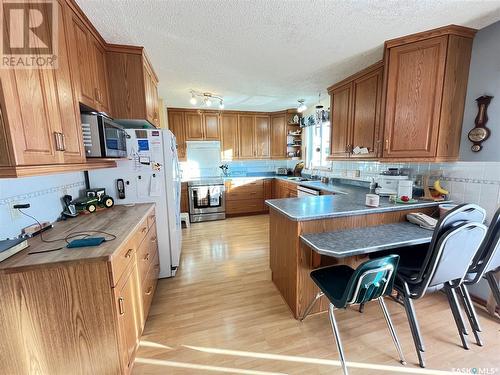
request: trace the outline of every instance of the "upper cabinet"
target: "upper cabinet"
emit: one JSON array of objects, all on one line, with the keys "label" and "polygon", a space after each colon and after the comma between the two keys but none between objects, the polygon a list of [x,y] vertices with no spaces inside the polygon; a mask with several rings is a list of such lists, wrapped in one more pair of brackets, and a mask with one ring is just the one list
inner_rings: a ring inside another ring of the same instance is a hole
[{"label": "upper cabinet", "polygon": [[125,46],[117,45],[108,45],[106,56],[107,58],[107,72],[110,83],[110,95],[112,112],[114,117],[119,119],[142,120],[146,120],[156,127],[160,127],[160,112],[158,96],[158,79],[142,47]]},{"label": "upper cabinet", "polygon": [[270,158],[287,158],[287,117],[286,112],[281,112],[276,114],[272,114],[270,118]]},{"label": "upper cabinet", "polygon": [[270,154],[269,139],[270,117],[264,114],[254,115],[256,114],[247,113],[249,114],[238,114],[238,138],[239,142],[238,149],[238,158],[243,159],[257,159],[268,158]]},{"label": "upper cabinet", "polygon": [[[5,177],[33,174],[32,165],[61,165],[73,163],[81,163],[85,161],[79,117],[79,109],[72,66],[70,61],[68,49],[71,43],[67,32],[71,19],[65,1],[55,1],[58,7],[58,68],[54,69],[0,69],[0,80],[1,84],[0,99],[0,176]],[[10,26],[4,18],[3,27],[11,33]],[[50,169],[40,167],[40,173],[47,173]]]},{"label": "upper cabinet", "polygon": [[218,112],[205,112],[194,110],[189,111],[185,111],[185,128],[186,140],[190,141],[211,140],[220,140],[220,133],[219,116]]},{"label": "upper cabinet", "polygon": [[176,137],[177,148],[178,156],[179,160],[186,160],[186,147],[185,124],[185,115],[183,111],[168,110],[168,127]]},{"label": "upper cabinet", "polygon": [[363,159],[378,158],[389,161],[441,161],[454,160],[458,158],[472,44],[476,30],[452,25],[445,27],[392,40],[386,42],[384,60],[332,86],[328,90],[331,96],[332,120],[331,159],[359,158]]},{"label": "upper cabinet", "polygon": [[258,158],[266,158],[270,156],[270,116],[266,115],[255,115],[255,133],[254,140],[255,156]]},{"label": "upper cabinet", "polygon": [[329,88],[331,99],[332,116],[331,153],[331,158],[360,158],[367,159],[377,157],[379,149],[380,112],[382,95],[383,62],[379,62],[366,69]]},{"label": "upper cabinet", "polygon": [[239,158],[239,154],[238,125],[238,114],[230,113],[222,113],[221,116],[221,160],[231,160]]},{"label": "upper cabinet", "polygon": [[386,80],[386,91],[384,145],[383,158],[424,159],[434,161],[456,160],[458,156],[472,45],[475,30],[456,26],[450,26],[393,40],[386,42],[385,68]]},{"label": "upper cabinet", "polygon": [[72,57],[72,62],[75,66],[76,85],[77,89],[79,102],[92,109],[110,114],[108,83],[105,48],[103,43],[92,31],[88,24],[83,21],[80,14],[75,11],[71,13],[71,29],[68,34],[71,41],[70,46]]}]

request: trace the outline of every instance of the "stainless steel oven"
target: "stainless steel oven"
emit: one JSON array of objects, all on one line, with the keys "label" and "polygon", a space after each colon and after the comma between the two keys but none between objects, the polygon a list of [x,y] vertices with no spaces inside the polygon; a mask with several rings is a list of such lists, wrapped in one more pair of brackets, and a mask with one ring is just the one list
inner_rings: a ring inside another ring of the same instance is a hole
[{"label": "stainless steel oven", "polygon": [[225,219],[225,189],[223,180],[218,178],[212,179],[204,179],[188,182],[188,195],[190,219],[191,222],[196,222]]},{"label": "stainless steel oven", "polygon": [[115,122],[111,119],[99,113],[82,113],[81,116],[83,139],[85,149],[86,157],[90,158],[94,157],[103,158],[121,158],[127,156],[126,141],[127,136],[123,127]]}]

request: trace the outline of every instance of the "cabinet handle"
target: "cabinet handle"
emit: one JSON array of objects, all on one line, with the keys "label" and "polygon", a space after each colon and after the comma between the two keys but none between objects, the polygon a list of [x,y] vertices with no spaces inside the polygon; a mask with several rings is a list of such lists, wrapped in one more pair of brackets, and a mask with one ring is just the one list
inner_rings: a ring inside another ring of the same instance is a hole
[{"label": "cabinet handle", "polygon": [[147,253],[143,259],[144,261],[148,261],[149,259],[149,253]]},{"label": "cabinet handle", "polygon": [[157,237],[155,237],[151,239],[151,242],[154,243],[157,241]]},{"label": "cabinet handle", "polygon": [[388,150],[389,148],[389,139],[386,139],[385,142],[385,150]]},{"label": "cabinet handle", "polygon": [[127,253],[125,254],[125,258],[130,258],[132,253],[133,249],[128,249]]},{"label": "cabinet handle", "polygon": [[120,315],[124,315],[125,311],[124,313],[124,307],[123,302],[124,304],[124,299],[123,297],[119,297],[118,301],[119,309],[119,313]]},{"label": "cabinet handle", "polygon": [[96,86],[95,88],[94,91],[95,100],[99,102],[99,90]]},{"label": "cabinet handle", "polygon": [[56,151],[63,151],[65,150],[63,140],[63,134],[59,132],[54,132],[54,135],[56,147]]},{"label": "cabinet handle", "polygon": [[60,151],[66,151],[66,146],[65,137],[64,133],[60,133],[62,145],[62,150]]},{"label": "cabinet handle", "polygon": [[143,227],[141,230],[142,233],[146,232],[147,228],[148,227]]},{"label": "cabinet handle", "polygon": [[153,288],[151,285],[146,292],[146,293],[144,294],[149,295],[152,293]]}]

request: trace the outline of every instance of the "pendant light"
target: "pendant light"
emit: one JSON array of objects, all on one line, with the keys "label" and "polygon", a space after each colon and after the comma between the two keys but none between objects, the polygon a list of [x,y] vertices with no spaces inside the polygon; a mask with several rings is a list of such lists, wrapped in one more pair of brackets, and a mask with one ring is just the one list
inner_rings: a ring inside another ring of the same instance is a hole
[{"label": "pendant light", "polygon": [[303,99],[299,99],[298,102],[299,102],[299,106],[297,107],[297,111],[300,113],[302,113],[307,110],[307,106],[304,104],[305,100]]}]

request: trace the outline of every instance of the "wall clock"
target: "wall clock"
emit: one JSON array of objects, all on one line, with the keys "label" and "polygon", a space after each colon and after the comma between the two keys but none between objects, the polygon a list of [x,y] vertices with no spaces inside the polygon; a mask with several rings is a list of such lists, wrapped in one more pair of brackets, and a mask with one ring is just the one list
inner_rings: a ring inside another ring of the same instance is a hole
[{"label": "wall clock", "polygon": [[490,134],[490,130],[485,126],[488,120],[487,113],[487,108],[491,101],[491,100],[494,97],[485,95],[475,99],[478,104],[478,113],[475,119],[475,128],[469,131],[468,136],[469,139],[473,144],[470,149],[474,152],[479,152],[482,148],[482,143],[489,138]]}]

